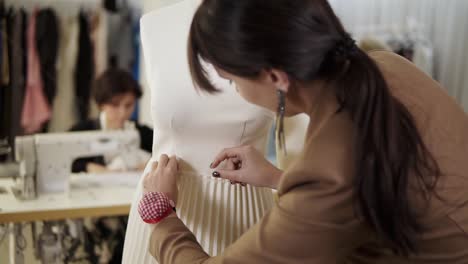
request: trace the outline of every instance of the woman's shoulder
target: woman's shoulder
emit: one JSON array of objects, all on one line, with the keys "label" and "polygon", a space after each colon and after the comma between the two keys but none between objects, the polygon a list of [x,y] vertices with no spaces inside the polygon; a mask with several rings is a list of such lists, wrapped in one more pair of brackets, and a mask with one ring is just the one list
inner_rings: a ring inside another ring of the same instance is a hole
[{"label": "woman's shoulder", "polygon": [[[301,154],[291,165],[284,175],[279,187],[280,192],[286,192],[300,185],[331,186],[338,186],[351,185],[353,180],[354,165],[353,152],[354,142],[353,129],[353,125],[348,114],[344,112],[336,114],[325,123],[319,130],[314,133],[309,133],[306,137],[304,148]],[[311,126],[315,125],[311,122]]]},{"label": "woman's shoulder", "polygon": [[353,196],[355,168],[354,163],[352,126],[345,114],[336,114],[317,134],[308,137],[302,154],[290,167],[284,174],[278,187],[279,203],[280,207],[289,212],[296,217],[314,224],[319,223],[331,227],[337,227],[343,224],[347,226],[358,223],[353,210],[354,203]]},{"label": "woman's shoulder", "polygon": [[396,64],[405,65],[413,67],[417,70],[417,68],[411,61],[404,57],[392,51],[384,50],[375,50],[367,53],[369,57],[375,61],[378,65],[385,64]]},{"label": "woman's shoulder", "polygon": [[373,51],[368,53],[369,57],[375,62],[381,71],[387,81],[391,87],[389,88],[396,88],[392,86],[405,86],[409,84],[417,82],[422,84],[425,86],[440,86],[433,79],[420,69],[413,63],[409,60],[393,52],[389,51]]},{"label": "woman's shoulder", "polygon": [[384,50],[374,50],[367,53],[369,56],[375,60],[389,59],[400,60],[406,60],[407,62],[407,59],[406,59],[392,51]]}]

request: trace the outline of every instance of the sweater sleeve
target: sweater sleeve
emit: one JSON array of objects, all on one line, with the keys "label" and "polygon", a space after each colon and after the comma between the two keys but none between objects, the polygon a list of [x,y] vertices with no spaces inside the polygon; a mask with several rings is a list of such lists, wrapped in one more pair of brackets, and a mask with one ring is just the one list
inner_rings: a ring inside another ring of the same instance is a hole
[{"label": "sweater sleeve", "polygon": [[187,227],[177,218],[169,218],[156,225],[151,237],[150,246],[150,253],[162,264],[214,264],[237,263],[278,264],[282,263],[299,264],[307,263],[318,264],[343,263],[353,250],[361,244],[366,236],[362,236],[363,228],[363,223],[354,216],[351,190],[328,188],[311,183],[295,188],[280,196],[278,204],[256,225],[248,231],[238,240],[224,251],[222,255],[211,257],[206,254]]}]

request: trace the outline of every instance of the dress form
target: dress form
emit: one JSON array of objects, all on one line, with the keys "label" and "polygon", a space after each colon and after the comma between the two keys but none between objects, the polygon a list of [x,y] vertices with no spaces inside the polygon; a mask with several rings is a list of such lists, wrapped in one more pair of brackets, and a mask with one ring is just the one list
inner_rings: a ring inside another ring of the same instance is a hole
[{"label": "dress form", "polygon": [[[161,154],[176,155],[180,161],[178,209],[178,215],[192,231],[207,253],[214,255],[218,254],[261,218],[274,202],[271,190],[267,189],[232,185],[228,181],[213,178],[209,166],[213,159],[223,148],[249,144],[265,152],[268,132],[273,120],[273,113],[248,103],[242,99],[228,82],[218,77],[213,70],[209,75],[223,92],[218,95],[207,95],[196,91],[190,77],[187,60],[187,39],[191,20],[198,0],[185,0],[146,14],[141,21],[141,30],[144,58],[151,94],[151,112],[154,130],[153,160],[157,160]],[[140,182],[135,195],[129,219],[122,263],[157,263],[148,252],[149,237],[153,228],[141,220],[137,211],[137,206],[142,194]]]}]

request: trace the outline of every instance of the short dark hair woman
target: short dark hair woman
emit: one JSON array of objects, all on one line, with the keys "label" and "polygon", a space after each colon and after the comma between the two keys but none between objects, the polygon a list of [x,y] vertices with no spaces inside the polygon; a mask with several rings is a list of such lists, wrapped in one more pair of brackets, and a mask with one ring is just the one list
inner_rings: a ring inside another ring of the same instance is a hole
[{"label": "short dark hair woman", "polygon": [[[368,54],[357,48],[326,0],[204,0],[195,15],[190,30],[188,53],[192,77],[200,89],[213,93],[218,91],[207,77],[203,60],[212,64],[221,76],[234,82],[241,96],[250,102],[278,112],[277,126],[279,139],[282,144],[282,117],[306,112],[310,117],[310,125],[302,156],[289,170],[281,174],[249,146],[225,149],[213,160],[212,169],[222,161],[228,160],[236,164],[236,170],[217,170],[214,176],[255,185],[278,188],[279,202],[262,220],[219,256],[211,258],[204,253],[190,232],[174,213],[156,224],[151,240],[151,252],[160,263],[383,263],[468,263],[468,119],[466,114],[444,91],[439,85],[408,61],[390,52],[376,52]],[[146,193],[161,192],[173,199],[178,194],[175,185],[177,166],[175,157],[162,156],[145,180]]]},{"label": "short dark hair woman", "polygon": [[[71,128],[71,131],[108,130],[116,130],[130,128],[136,128],[140,136],[140,148],[145,151],[151,154],[153,138],[153,130],[146,126],[131,122],[129,120],[135,108],[136,102],[142,96],[142,92],[138,83],[129,72],[116,68],[110,68],[104,72],[94,81],[92,91],[94,99],[98,106],[100,111],[100,115],[98,119],[92,119],[83,121],[76,124]],[[108,170],[104,157],[100,156],[96,157],[82,158],[75,161],[72,166],[72,172],[89,172],[91,173],[104,172]],[[139,169],[143,169],[145,164],[144,162],[140,165]]]}]

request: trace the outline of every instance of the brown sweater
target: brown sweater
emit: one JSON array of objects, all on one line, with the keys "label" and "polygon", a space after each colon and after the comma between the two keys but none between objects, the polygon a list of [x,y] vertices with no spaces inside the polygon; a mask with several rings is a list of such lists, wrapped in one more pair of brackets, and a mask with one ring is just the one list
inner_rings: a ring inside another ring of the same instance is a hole
[{"label": "brown sweater", "polygon": [[446,202],[432,198],[429,208],[420,220],[427,228],[416,243],[420,254],[406,259],[396,256],[383,244],[379,243],[374,232],[355,215],[353,196],[352,130],[353,126],[349,114],[342,112],[336,114],[336,102],[329,97],[311,114],[311,123],[302,155],[283,176],[278,188],[279,200],[276,206],[258,223],[219,256],[211,257],[204,252],[193,235],[178,218],[167,218],[156,226],[152,234],[149,251],[162,264],[180,264],[203,263],[209,264],[234,263],[274,264],[279,263],[299,264],[366,263],[378,264],[441,263],[453,264],[468,263],[468,117],[461,108],[439,85],[406,60],[389,52],[374,52],[369,55],[376,61],[383,73],[395,97],[405,104],[413,115],[425,142],[435,157],[443,173],[436,190]]}]

